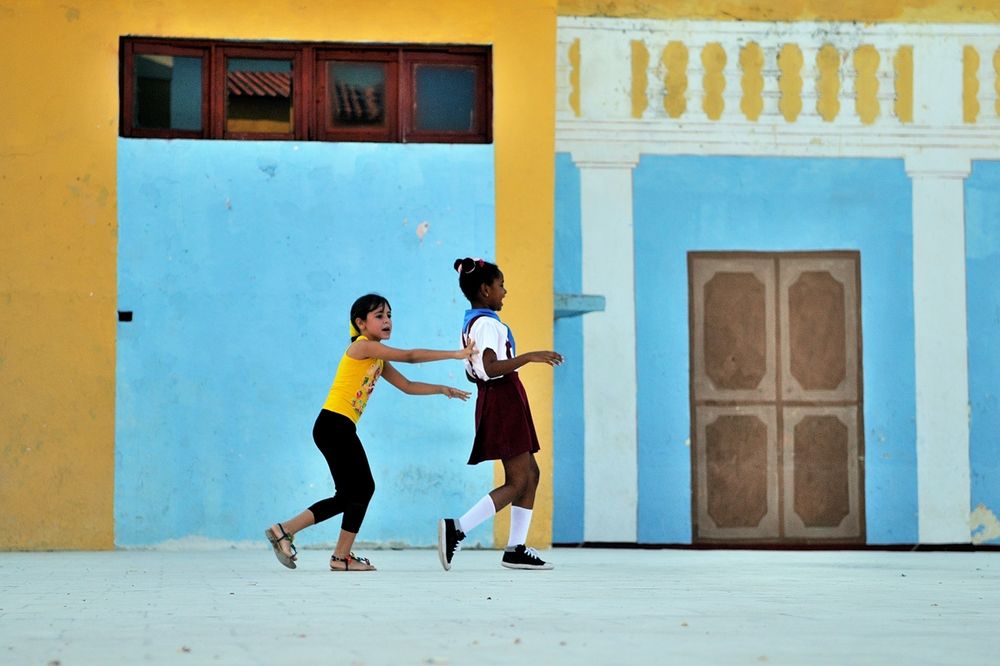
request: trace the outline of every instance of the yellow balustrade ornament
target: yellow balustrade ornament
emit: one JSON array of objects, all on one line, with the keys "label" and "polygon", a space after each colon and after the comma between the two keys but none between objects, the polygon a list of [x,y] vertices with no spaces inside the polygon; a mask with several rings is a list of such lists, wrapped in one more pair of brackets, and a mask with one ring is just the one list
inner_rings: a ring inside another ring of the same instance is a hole
[{"label": "yellow balustrade ornament", "polygon": [[980,58],[977,50],[972,46],[966,45],[963,50],[963,122],[967,124],[975,124],[980,110],[980,105],[978,99],[980,85],[978,77],[978,71],[980,64]]},{"label": "yellow balustrade ornament", "polygon": [[822,46],[817,53],[816,62],[818,71],[817,84],[817,100],[816,111],[824,121],[831,122],[836,118],[840,110],[839,94],[841,86],[840,73],[841,56],[837,48],[831,44],[827,43]]},{"label": "yellow balustrade ornament", "polygon": [[1000,116],[1000,48],[994,53],[993,62],[994,72],[997,73],[995,81],[995,88],[997,96],[995,104],[995,111],[998,116]]},{"label": "yellow balustrade ornament", "polygon": [[903,124],[913,123],[913,46],[904,46],[899,48],[895,56],[894,61],[895,103],[894,111],[897,118]]},{"label": "yellow balustrade ornament", "polygon": [[747,119],[751,121],[757,121],[763,109],[763,97],[762,93],[764,82],[762,73],[764,61],[763,49],[756,43],[752,42],[743,47],[740,51],[740,64],[742,72],[742,89],[741,110]]},{"label": "yellow balustrade ornament", "polygon": [[568,50],[568,56],[571,68],[569,77],[570,83],[569,105],[573,112],[575,117],[581,117],[581,106],[580,102],[581,98],[580,83],[580,39],[578,38],[573,41]]},{"label": "yellow balustrade ornament", "polygon": [[803,58],[801,50],[796,44],[786,43],[781,49],[778,55],[780,97],[779,102],[779,110],[787,122],[794,122],[802,110],[802,100],[801,96],[802,88],[801,70],[803,63]]},{"label": "yellow balustrade ornament", "polygon": [[633,118],[642,118],[648,106],[647,90],[648,86],[648,77],[647,73],[649,62],[649,52],[644,42],[640,40],[632,40],[631,45],[631,66],[632,70],[631,87],[631,114]]},{"label": "yellow balustrade ornament", "polygon": [[712,120],[719,120],[725,108],[725,103],[723,95],[726,85],[724,70],[727,60],[726,52],[719,42],[708,43],[702,50],[701,57],[704,70],[703,81],[704,96],[702,102],[702,108],[708,118]]},{"label": "yellow balustrade ornament", "polygon": [[880,113],[880,105],[878,99],[879,83],[877,73],[880,60],[880,55],[874,45],[862,45],[854,53],[853,62],[856,73],[855,82],[856,97],[855,102],[855,110],[863,124],[873,124]]},{"label": "yellow balustrade ornament", "polygon": [[662,53],[661,60],[667,71],[665,81],[666,90],[663,102],[666,113],[672,118],[679,118],[686,111],[686,100],[688,53],[687,47],[679,41],[672,41],[667,44]]}]

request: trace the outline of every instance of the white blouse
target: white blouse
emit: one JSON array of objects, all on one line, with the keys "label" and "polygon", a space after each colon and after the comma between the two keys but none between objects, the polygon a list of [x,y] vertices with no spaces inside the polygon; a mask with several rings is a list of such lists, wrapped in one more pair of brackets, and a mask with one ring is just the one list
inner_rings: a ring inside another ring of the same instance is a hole
[{"label": "white blouse", "polygon": [[468,335],[463,334],[463,343],[467,344],[470,339],[475,342],[477,349],[477,354],[465,361],[465,366],[468,373],[482,381],[489,381],[500,377],[489,377],[484,370],[482,355],[486,349],[492,349],[498,360],[506,360],[512,358],[512,351],[508,342],[508,327],[500,321],[484,314],[474,321]]}]

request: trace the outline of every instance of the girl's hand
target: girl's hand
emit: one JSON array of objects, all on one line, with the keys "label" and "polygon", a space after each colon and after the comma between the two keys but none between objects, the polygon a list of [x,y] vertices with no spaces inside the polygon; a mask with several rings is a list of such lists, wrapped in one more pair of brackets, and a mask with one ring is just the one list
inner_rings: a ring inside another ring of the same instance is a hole
[{"label": "girl's hand", "polygon": [[456,359],[461,360],[465,360],[471,358],[477,354],[478,350],[476,347],[474,339],[470,341],[463,349],[456,352]]},{"label": "girl's hand", "polygon": [[471,396],[471,393],[455,388],[446,386],[442,386],[442,393],[450,399],[455,398],[465,401]]},{"label": "girl's hand", "polygon": [[545,363],[551,366],[556,366],[562,364],[564,359],[560,354],[554,351],[536,351],[525,354],[527,355],[529,362]]}]

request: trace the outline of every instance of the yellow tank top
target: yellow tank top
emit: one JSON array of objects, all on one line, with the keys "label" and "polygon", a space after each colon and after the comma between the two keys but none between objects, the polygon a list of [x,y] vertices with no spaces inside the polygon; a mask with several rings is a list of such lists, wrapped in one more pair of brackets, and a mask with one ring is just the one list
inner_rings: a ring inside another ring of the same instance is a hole
[{"label": "yellow tank top", "polygon": [[[368,359],[358,360],[350,358],[345,351],[340,361],[331,387],[323,407],[324,409],[344,415],[351,419],[354,423],[358,423],[376,383],[382,372],[384,364],[383,359]],[[367,340],[363,335],[357,338]]]}]

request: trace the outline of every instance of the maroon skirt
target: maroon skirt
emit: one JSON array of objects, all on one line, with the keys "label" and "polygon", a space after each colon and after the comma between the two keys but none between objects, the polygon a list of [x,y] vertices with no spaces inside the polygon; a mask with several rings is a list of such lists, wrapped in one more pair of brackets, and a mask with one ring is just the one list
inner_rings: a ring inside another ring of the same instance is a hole
[{"label": "maroon skirt", "polygon": [[472,465],[487,460],[506,460],[527,452],[536,453],[540,448],[525,390],[515,371],[487,382],[476,381],[478,388],[475,417],[476,431],[474,443],[468,464]]}]

